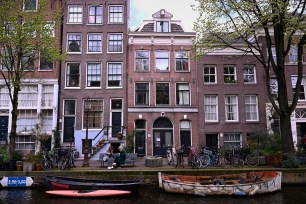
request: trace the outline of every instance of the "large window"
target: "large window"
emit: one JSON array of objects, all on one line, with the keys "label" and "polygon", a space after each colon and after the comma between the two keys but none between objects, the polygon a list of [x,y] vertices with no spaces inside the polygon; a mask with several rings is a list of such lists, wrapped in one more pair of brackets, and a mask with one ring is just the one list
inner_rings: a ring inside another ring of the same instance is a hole
[{"label": "large window", "polygon": [[8,88],[4,85],[1,85],[0,88],[0,108],[8,108],[10,104],[9,92]]},{"label": "large window", "polygon": [[96,52],[94,53],[100,52],[98,53],[102,52],[102,35],[100,34],[88,34],[88,52]]},{"label": "large window", "polygon": [[169,83],[156,83],[156,104],[159,105],[169,105]]},{"label": "large window", "polygon": [[41,130],[47,132],[51,132],[53,128],[52,121],[53,123],[53,109],[48,109],[50,110],[42,110],[41,113],[41,124],[42,122]]},{"label": "large window", "polygon": [[228,95],[226,96],[225,97],[225,120],[228,121],[238,121],[238,97],[235,95]]},{"label": "large window", "polygon": [[108,35],[108,52],[123,52],[123,35],[119,33],[120,34],[113,33]]},{"label": "large window", "polygon": [[176,104],[179,105],[190,105],[190,95],[189,84],[187,83],[180,83],[176,84]]},{"label": "large window", "polygon": [[214,65],[204,65],[204,83],[207,84],[215,84],[217,81],[216,70],[216,66]]},{"label": "large window", "polygon": [[122,63],[108,63],[108,87],[121,87],[122,85]]},{"label": "large window", "polygon": [[[305,78],[302,78],[301,85],[300,84],[299,100],[305,100]],[[293,96],[296,91],[296,88],[297,76],[291,76],[291,80],[292,88]]]},{"label": "large window", "polygon": [[218,97],[215,95],[208,95],[204,96],[204,97],[205,121],[218,121]]},{"label": "large window", "polygon": [[241,147],[241,138],[239,133],[224,133],[224,146],[229,147]]},{"label": "large window", "polygon": [[288,54],[288,62],[291,63],[297,63],[298,61],[298,52],[297,47],[291,47]]},{"label": "large window", "polygon": [[83,10],[82,6],[78,6],[74,5],[76,6],[68,6],[68,23],[82,23],[82,19],[83,15],[82,8]]},{"label": "large window", "polygon": [[87,87],[100,87],[101,85],[101,63],[88,63],[87,66]]},{"label": "large window", "polygon": [[30,51],[26,53],[22,56],[21,65],[23,69],[23,70],[28,71],[34,70],[34,65],[35,53],[34,51]]},{"label": "large window", "polygon": [[97,6],[93,6],[93,5],[88,7],[89,10],[88,15],[88,23],[91,24],[102,24],[103,22],[103,7],[99,5]]},{"label": "large window", "polygon": [[82,52],[81,51],[81,44],[82,46],[81,38],[82,38],[81,34],[68,34],[68,40],[67,44],[68,44],[67,48],[67,52],[78,53]]},{"label": "large window", "polygon": [[117,5],[115,6],[109,6],[109,23],[123,23],[123,6]]},{"label": "large window", "polygon": [[245,105],[246,117],[246,121],[258,121],[258,99],[256,95],[249,95],[245,96]]},{"label": "large window", "polygon": [[[103,124],[103,101],[101,100],[91,100],[89,101],[90,105],[90,109],[88,111],[88,128],[93,129],[101,129]],[[84,106],[83,112],[84,110],[83,117],[83,128],[84,130],[87,126],[86,121],[87,114],[87,110],[84,108],[87,106],[86,101],[85,99],[83,103],[84,104],[83,108]]]},{"label": "large window", "polygon": [[136,83],[135,86],[135,105],[149,105],[149,83]]},{"label": "large window", "polygon": [[53,105],[54,89],[54,85],[43,85],[42,88],[42,107],[52,107],[53,109]]},{"label": "large window", "polygon": [[22,151],[26,150],[27,151],[31,150],[34,151],[35,149],[35,142],[36,142],[32,137],[32,135],[18,135],[16,138],[16,142],[15,140],[16,146],[16,150]]},{"label": "large window", "polygon": [[271,77],[270,79],[270,83],[271,93],[272,95],[277,96],[278,94],[278,83],[276,77]]},{"label": "large window", "polygon": [[27,109],[25,110],[18,110],[17,127],[17,132],[26,132],[31,131],[34,129],[36,129],[37,119],[37,110],[35,109]]},{"label": "large window", "polygon": [[28,85],[26,86],[22,86],[20,91],[19,94],[18,103],[19,107],[33,107],[37,108],[38,96],[38,86],[36,85]]},{"label": "large window", "polygon": [[167,51],[156,51],[155,54],[155,70],[160,71],[169,71],[169,52]]},{"label": "large window", "polygon": [[156,24],[156,32],[169,32],[169,22],[167,21],[157,21]]},{"label": "large window", "polygon": [[224,68],[224,83],[237,83],[236,73],[236,69],[235,65],[225,65]]},{"label": "large window", "polygon": [[255,66],[253,65],[243,65],[243,73],[244,83],[256,83],[256,79]]},{"label": "large window", "polygon": [[53,70],[53,63],[50,59],[49,55],[48,55],[43,51],[40,52],[39,70],[44,71],[49,71]]},{"label": "large window", "polygon": [[25,0],[24,3],[24,10],[27,11],[33,11],[37,10],[37,0]]},{"label": "large window", "polygon": [[75,110],[76,105],[75,100],[65,100],[64,103],[64,115],[66,116],[71,115],[69,116],[74,116],[76,111]]},{"label": "large window", "polygon": [[136,71],[149,71],[149,51],[136,51],[135,68]]},{"label": "large window", "polygon": [[79,78],[80,80],[80,63],[67,63],[66,74],[66,87],[78,87],[80,86],[79,82],[80,84]]},{"label": "large window", "polygon": [[178,51],[176,52],[175,53],[176,70],[177,71],[189,71],[189,51]]}]

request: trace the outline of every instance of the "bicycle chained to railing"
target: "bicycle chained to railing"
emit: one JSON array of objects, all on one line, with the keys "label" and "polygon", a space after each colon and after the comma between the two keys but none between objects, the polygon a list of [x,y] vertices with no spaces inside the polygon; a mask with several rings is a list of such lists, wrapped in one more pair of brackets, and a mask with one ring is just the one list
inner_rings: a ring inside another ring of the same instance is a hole
[{"label": "bicycle chained to railing", "polygon": [[181,166],[184,168],[184,161],[183,154],[184,152],[183,147],[176,148],[173,146],[164,146],[165,149],[166,147],[166,157],[168,165],[176,167]]},{"label": "bicycle chained to railing", "polygon": [[184,155],[183,157],[184,151],[184,146],[180,146],[180,147],[176,149],[176,163],[175,167],[182,166],[184,169]]}]

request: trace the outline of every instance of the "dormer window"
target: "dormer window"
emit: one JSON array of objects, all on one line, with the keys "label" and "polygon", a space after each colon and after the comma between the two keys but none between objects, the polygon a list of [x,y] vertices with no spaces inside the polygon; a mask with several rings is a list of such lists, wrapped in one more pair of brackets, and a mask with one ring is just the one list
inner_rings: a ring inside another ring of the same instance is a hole
[{"label": "dormer window", "polygon": [[156,32],[169,32],[169,22],[167,21],[157,21],[156,24]]}]

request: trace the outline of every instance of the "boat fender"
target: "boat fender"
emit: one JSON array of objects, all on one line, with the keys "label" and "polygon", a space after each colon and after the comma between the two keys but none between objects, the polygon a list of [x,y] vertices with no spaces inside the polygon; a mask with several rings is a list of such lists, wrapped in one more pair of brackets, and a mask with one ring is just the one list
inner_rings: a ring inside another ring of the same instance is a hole
[{"label": "boat fender", "polygon": [[245,192],[234,192],[234,195],[237,196],[246,196],[248,194]]},{"label": "boat fender", "polygon": [[259,188],[259,186],[255,186],[253,190],[249,191],[249,195],[254,195],[257,191]]}]

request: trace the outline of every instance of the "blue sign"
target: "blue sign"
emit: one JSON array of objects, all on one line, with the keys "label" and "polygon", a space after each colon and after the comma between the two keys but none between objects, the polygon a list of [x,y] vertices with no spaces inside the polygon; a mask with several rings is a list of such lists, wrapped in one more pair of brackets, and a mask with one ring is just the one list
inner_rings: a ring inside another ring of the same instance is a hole
[{"label": "blue sign", "polygon": [[26,177],[8,177],[8,182],[7,186],[10,187],[26,187]]}]

